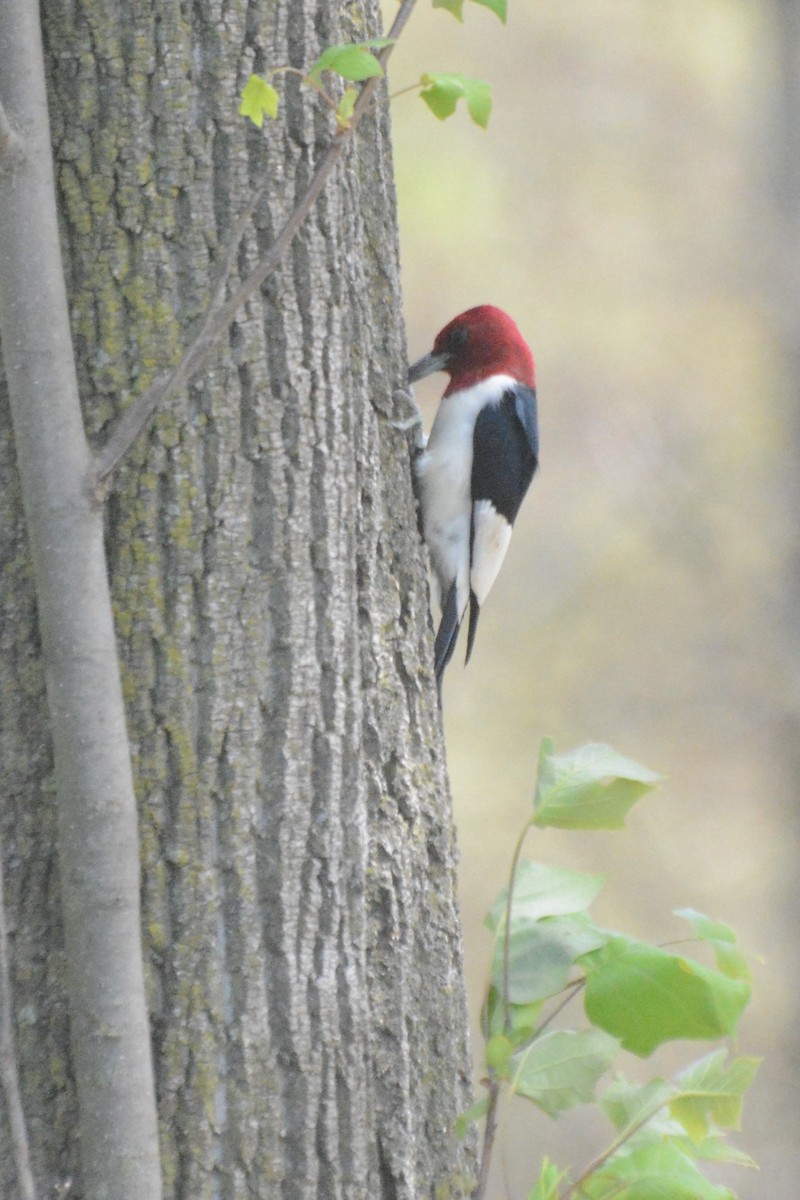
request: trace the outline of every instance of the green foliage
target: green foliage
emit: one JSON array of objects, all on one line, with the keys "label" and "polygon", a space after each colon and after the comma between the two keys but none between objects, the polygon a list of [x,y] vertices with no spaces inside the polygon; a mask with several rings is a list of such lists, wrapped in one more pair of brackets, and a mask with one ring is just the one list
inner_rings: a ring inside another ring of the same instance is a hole
[{"label": "green foliage", "polygon": [[624,1048],[645,1057],[665,1041],[679,1039],[712,1039],[734,1035],[741,1014],[749,999],[750,986],[676,954],[625,937],[613,936],[601,948],[583,957],[580,964],[586,973],[585,1010],[593,1023],[620,1038]]},{"label": "green foliage", "polygon": [[508,977],[507,997],[513,1005],[525,1005],[544,1000],[560,991],[566,985],[571,967],[582,955],[603,945],[605,937],[584,914],[573,914],[560,917],[546,918],[533,922],[519,921],[512,911],[511,930],[507,943],[502,929],[496,938],[492,972],[492,983],[501,993],[504,985],[505,949],[507,944]]},{"label": "green foliage", "polygon": [[332,46],[327,48],[309,70],[306,77],[312,83],[319,84],[324,71],[330,71],[348,81],[359,82],[368,78],[383,75],[383,70],[376,56],[371,53],[371,49],[379,49],[391,44],[391,39],[375,39],[362,43]]},{"label": "green foliage", "polygon": [[614,1059],[621,1043],[597,1028],[579,1032],[560,1030],[546,1033],[534,1039],[518,1054],[511,1082],[512,1091],[529,1099],[551,1116],[594,1098],[595,1087]]},{"label": "green foliage", "polygon": [[470,116],[474,122],[483,128],[487,127],[492,104],[489,84],[484,81],[457,74],[439,73],[425,73],[421,79],[421,97],[438,119],[443,120],[453,114],[460,99],[464,99]]},{"label": "green foliage", "polygon": [[336,107],[336,116],[337,124],[342,128],[346,128],[349,124],[352,117],[355,104],[358,94],[357,90],[349,85],[344,91]]},{"label": "green foliage", "polygon": [[268,81],[257,75],[251,74],[243,91],[239,111],[240,115],[248,117],[258,128],[262,128],[264,115],[274,119],[277,115],[279,100],[278,92],[270,85]]},{"label": "green foliage", "polygon": [[708,1137],[714,1125],[724,1128],[740,1129],[743,1095],[752,1082],[760,1060],[743,1056],[727,1066],[725,1050],[717,1050],[685,1070],[678,1077],[680,1093],[670,1100],[670,1113],[682,1125],[691,1139],[698,1144]]},{"label": "green foliage", "polygon": [[557,1200],[559,1186],[566,1176],[566,1172],[562,1171],[545,1156],[543,1160],[539,1178],[532,1191],[528,1194],[527,1200]]},{"label": "green foliage", "polygon": [[[351,86],[346,87],[340,99],[323,83],[327,73],[337,76],[349,84],[360,83],[384,74],[379,58],[372,52],[392,45],[392,38],[378,38],[361,42],[327,47],[306,73],[288,66],[272,68],[268,76],[287,72],[299,75],[305,84],[315,89],[333,111],[339,130],[349,128],[359,91]],[[487,82],[455,73],[432,73],[424,73],[418,82],[404,91],[418,89],[423,100],[438,119],[444,120],[455,112],[459,100],[464,100],[471,119],[482,128],[487,127],[492,105],[490,87]],[[242,94],[239,112],[261,129],[265,115],[275,119],[278,111],[279,94],[267,78],[251,74]],[[503,22],[506,18],[507,0],[475,0],[475,2],[491,9]],[[444,7],[461,21],[464,0],[434,0],[434,7]]]},{"label": "green foliage", "polygon": [[725,1188],[712,1185],[704,1176],[693,1159],[674,1143],[667,1142],[661,1145],[647,1145],[624,1155],[615,1155],[583,1185],[581,1195],[590,1200],[705,1200],[735,1200],[734,1194]]},{"label": "green foliage", "polygon": [[[463,21],[463,10],[464,0],[433,0],[433,7],[445,9],[456,17],[459,21]],[[501,21],[505,23],[507,15],[507,0],[475,0],[476,3],[488,8],[498,16]]]},{"label": "green foliage", "polygon": [[563,755],[556,755],[553,739],[544,738],[540,747],[538,777],[534,801],[535,823],[540,826],[589,829],[621,829],[628,811],[641,797],[656,786],[660,779],[657,774],[618,754],[610,747],[603,745],[587,745]]},{"label": "green foliage", "polygon": [[704,941],[713,949],[718,969],[731,978],[749,981],[751,977],[750,969],[743,954],[736,944],[737,939],[734,931],[727,925],[714,921],[693,909],[686,908],[676,910],[676,915],[690,922],[697,937]]},{"label": "green foliage", "polygon": [[[588,829],[621,827],[631,806],[657,784],[659,776],[604,746],[589,746],[558,756],[551,739],[542,740],[533,812],[515,848],[509,884],[488,913],[486,924],[494,935],[490,984],[482,1016],[489,1095],[462,1115],[460,1130],[485,1115],[490,1126],[501,1088],[528,1100],[554,1118],[581,1103],[596,1103],[614,1128],[610,1147],[574,1179],[546,1159],[528,1200],[563,1200],[575,1194],[594,1200],[734,1200],[732,1192],[708,1181],[700,1165],[707,1162],[754,1166],[752,1160],[727,1142],[725,1131],[740,1128],[742,1099],[757,1070],[758,1060],[748,1057],[730,1058],[726,1048],[716,1048],[669,1080],[655,1078],[641,1085],[625,1080],[616,1063],[623,1049],[645,1057],[667,1040],[718,1040],[733,1037],[750,994],[748,967],[731,928],[689,908],[677,911],[715,956],[715,967],[597,926],[587,911],[605,882],[602,877],[520,860],[525,834],[539,824]],[[582,992],[588,1029],[548,1029],[560,1009]],[[598,1096],[598,1086],[613,1066],[616,1074]]]},{"label": "green foliage", "polygon": [[[587,908],[599,894],[604,882],[604,877],[599,875],[589,875],[569,869],[523,861],[517,870],[513,884],[513,922],[535,922],[544,918],[579,912]],[[506,914],[508,889],[504,889],[487,916],[485,922],[489,929],[494,931],[500,926]]]},{"label": "green foliage", "polygon": [[514,1049],[514,1042],[504,1034],[496,1034],[487,1041],[485,1058],[487,1065],[499,1078],[508,1078],[510,1073],[510,1067]]},{"label": "green foliage", "polygon": [[[276,67],[268,74],[290,73],[299,75],[304,83],[314,88],[333,109],[338,128],[347,128],[350,122],[358,94],[358,90],[348,85],[338,100],[323,84],[324,74],[330,73],[351,84],[383,75],[383,69],[373,50],[380,50],[392,44],[392,39],[380,38],[353,44],[336,45],[326,48],[306,73],[290,67]],[[249,119],[258,127],[262,127],[264,116],[275,118],[278,111],[279,95],[268,79],[251,74],[243,91],[239,113]]]}]

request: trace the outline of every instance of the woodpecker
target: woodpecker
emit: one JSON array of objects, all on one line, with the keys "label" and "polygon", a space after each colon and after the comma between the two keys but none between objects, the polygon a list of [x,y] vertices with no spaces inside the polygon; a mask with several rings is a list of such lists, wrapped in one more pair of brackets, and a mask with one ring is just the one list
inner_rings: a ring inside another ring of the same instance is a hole
[{"label": "woodpecker", "polygon": [[424,535],[438,587],[442,616],[435,642],[435,676],[440,690],[444,669],[451,659],[467,606],[470,610],[465,664],[472,652],[480,610],[496,578],[509,545],[513,524],[538,464],[538,430],[534,359],[515,322],[503,310],[484,304],[458,315],[437,334],[432,351],[409,368],[410,384],[440,370],[449,374],[451,380],[444,392],[428,440],[415,461]]}]

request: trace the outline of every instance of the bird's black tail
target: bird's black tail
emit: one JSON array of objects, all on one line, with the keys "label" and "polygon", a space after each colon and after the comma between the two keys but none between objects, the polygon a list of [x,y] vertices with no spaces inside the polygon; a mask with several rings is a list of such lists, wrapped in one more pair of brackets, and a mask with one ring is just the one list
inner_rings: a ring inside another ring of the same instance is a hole
[{"label": "bird's black tail", "polygon": [[451,658],[454,651],[460,625],[460,618],[457,605],[456,584],[454,580],[447,594],[443,607],[441,620],[435,642],[435,657],[434,666],[437,685],[441,693],[441,683],[444,671]]},{"label": "bird's black tail", "polygon": [[465,665],[469,662],[477,630],[478,619],[480,614],[480,606],[475,594],[471,589],[470,594],[470,610],[468,632],[467,647],[465,661]]}]

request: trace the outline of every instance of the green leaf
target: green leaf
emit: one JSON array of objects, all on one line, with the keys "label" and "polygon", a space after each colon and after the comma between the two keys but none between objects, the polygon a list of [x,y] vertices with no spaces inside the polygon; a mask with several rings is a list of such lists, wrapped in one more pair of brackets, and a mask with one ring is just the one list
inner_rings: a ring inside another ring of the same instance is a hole
[{"label": "green leaf", "polygon": [[507,0],[475,0],[476,3],[488,8],[497,15],[500,20],[505,24],[507,16]]},{"label": "green leaf", "polygon": [[357,44],[337,45],[326,48],[308,72],[307,78],[313,82],[318,83],[324,70],[329,70],[350,81],[358,82],[371,77],[383,75],[383,70],[376,56],[370,52],[370,48],[381,48],[391,43],[391,39],[374,39]]},{"label": "green leaf", "polygon": [[432,8],[443,8],[456,17],[459,21],[463,21],[463,6],[464,0],[433,0]]},{"label": "green leaf", "polygon": [[628,1154],[619,1154],[608,1161],[601,1170],[591,1175],[582,1187],[581,1195],[592,1200],[603,1200],[612,1197],[616,1200],[736,1200],[728,1189],[711,1184],[702,1174],[694,1162],[675,1145],[668,1142],[661,1145],[641,1147]]},{"label": "green leaf", "polygon": [[421,96],[436,117],[443,120],[453,114],[460,99],[465,99],[470,117],[479,126],[486,128],[491,110],[492,103],[489,84],[484,81],[457,74],[435,73],[427,73],[422,76],[420,82],[422,87]]},{"label": "green leaf", "polygon": [[384,49],[390,45],[394,45],[397,39],[389,37],[383,37],[368,39],[357,44],[362,48],[375,49]]},{"label": "green leaf", "polygon": [[[728,1143],[719,1131],[710,1126],[709,1116],[728,1118],[740,1113],[716,1107],[718,1101],[728,1101],[738,1094],[740,1102],[755,1069],[754,1060],[746,1060],[746,1071],[725,1068],[726,1051],[715,1052],[689,1067],[672,1084],[657,1078],[641,1086],[618,1077],[607,1087],[599,1099],[599,1105],[610,1119],[629,1150],[646,1145],[660,1145],[670,1139],[690,1158],[751,1167],[756,1165],[750,1157]],[[672,1115],[673,1103],[677,1111]]]},{"label": "green leaf", "polygon": [[[464,0],[433,0],[432,8],[442,8],[454,15],[459,21],[463,21],[463,6]],[[505,24],[507,12],[507,0],[475,0],[476,3],[488,8],[498,16],[501,21]]]},{"label": "green leaf", "polygon": [[567,1172],[561,1170],[544,1155],[538,1181],[533,1189],[528,1195],[527,1200],[558,1200],[559,1186],[566,1177]]},{"label": "green leaf", "polygon": [[513,1002],[509,1002],[509,1026],[508,1035],[516,1047],[528,1041],[532,1038],[538,1018],[542,1008],[542,1001],[517,1004]]},{"label": "green leaf", "polygon": [[508,1078],[509,1072],[509,1066],[514,1048],[511,1041],[503,1034],[496,1034],[489,1039],[486,1046],[486,1065],[493,1070],[497,1076],[503,1079]]},{"label": "green leaf", "polygon": [[347,128],[352,117],[355,104],[358,94],[358,90],[348,85],[345,89],[340,99],[336,109],[336,117],[337,125],[342,128]]},{"label": "green leaf", "polygon": [[710,1134],[712,1123],[719,1127],[736,1129],[740,1128],[741,1112],[743,1097],[750,1085],[760,1064],[760,1060],[752,1057],[741,1057],[727,1064],[727,1051],[723,1048],[713,1052],[685,1070],[677,1078],[679,1093],[670,1102],[670,1114],[679,1122],[693,1141],[699,1143]]},{"label": "green leaf", "polygon": [[624,1047],[643,1057],[663,1042],[674,1039],[712,1039],[734,1035],[741,1014],[749,999],[750,989],[744,982],[731,979],[679,955],[619,936],[611,936],[603,947],[584,956],[579,965],[586,971],[585,1010],[592,1023],[620,1038]]},{"label": "green leaf", "polygon": [[718,969],[731,978],[743,980],[749,982],[751,978],[750,968],[742,952],[738,947],[736,933],[731,927],[711,919],[691,908],[684,908],[674,911],[676,915],[688,921],[694,929],[697,936],[710,945],[714,953]]},{"label": "green leaf", "polygon": [[260,129],[263,125],[264,114],[274,119],[277,115],[279,100],[279,94],[266,80],[259,76],[251,74],[243,90],[239,113],[248,118]]},{"label": "green leaf", "polygon": [[[508,994],[510,1002],[520,1005],[533,1003],[558,993],[567,983],[571,967],[577,958],[603,945],[608,936],[582,914],[542,919],[531,923],[527,918],[516,916],[512,913],[509,946]],[[492,981],[502,994],[504,980],[504,924],[500,924],[496,935],[492,969]]]},{"label": "green leaf", "polygon": [[553,826],[561,828],[614,829],[623,827],[625,817],[632,806],[658,783],[660,778],[657,774],[617,753],[609,746],[590,744],[562,755],[556,755],[554,740],[545,737],[540,744],[538,775],[534,803],[534,823],[539,826]]},{"label": "green leaf", "polygon": [[599,1105],[612,1122],[617,1132],[621,1133],[646,1118],[647,1122],[642,1129],[659,1141],[680,1131],[681,1127],[669,1117],[668,1104],[675,1091],[674,1086],[659,1078],[654,1079],[641,1086],[621,1078],[616,1078],[605,1090],[599,1100]]},{"label": "green leaf", "polygon": [[501,990],[490,984],[481,1014],[481,1029],[486,1041],[495,1034],[506,1034],[516,1046],[528,1041],[532,1035],[542,1007],[541,1002],[517,1004],[509,1003],[509,1024],[507,1029]]},{"label": "green leaf", "polygon": [[687,1137],[679,1137],[674,1139],[675,1143],[689,1156],[699,1160],[740,1166],[751,1169],[757,1169],[758,1165],[751,1157],[728,1142],[723,1135],[714,1133],[696,1143]]},{"label": "green leaf", "polygon": [[551,1116],[593,1098],[596,1083],[608,1068],[620,1047],[618,1040],[596,1029],[582,1032],[556,1031],[539,1037],[525,1050],[515,1057],[511,1090],[531,1100]]},{"label": "green leaf", "polygon": [[[550,917],[581,912],[591,904],[602,888],[605,878],[601,875],[593,875],[524,860],[518,867],[514,880],[512,904],[512,919],[524,919],[532,923],[544,917]],[[487,916],[485,922],[488,928],[494,932],[504,924],[507,894],[508,890],[504,889]]]},{"label": "green leaf", "polygon": [[[509,1000],[515,1004],[530,1004],[558,992],[567,981],[570,967],[576,958],[603,944],[608,935],[597,928],[583,911],[596,897],[604,881],[602,876],[589,875],[565,869],[524,861],[519,866],[515,875],[511,919],[509,925]],[[495,934],[492,980],[501,995],[503,990],[505,919],[507,888],[498,898],[486,919],[486,924]]]},{"label": "green leaf", "polygon": [[485,1116],[488,1108],[488,1096],[485,1096],[474,1103],[466,1110],[457,1117],[455,1125],[456,1136],[463,1140],[466,1136],[471,1125]]}]

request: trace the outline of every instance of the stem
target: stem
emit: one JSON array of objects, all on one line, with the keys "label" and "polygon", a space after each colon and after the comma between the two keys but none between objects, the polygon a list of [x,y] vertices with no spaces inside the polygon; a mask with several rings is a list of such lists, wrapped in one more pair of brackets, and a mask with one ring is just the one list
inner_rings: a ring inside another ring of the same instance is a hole
[{"label": "stem", "polygon": [[418,81],[390,94],[388,98],[391,101],[398,97],[413,91],[417,91],[421,89],[423,84]]},{"label": "stem", "polygon": [[[365,83],[356,102],[348,126],[337,131],[303,195],[273,244],[256,267],[224,305],[212,299],[200,329],[175,368],[160,375],[123,413],[107,440],[95,456],[90,474],[90,491],[98,501],[104,497],[106,481],[151,419],[156,410],[170,398],[201,368],[215,344],[227,329],[236,313],[261,286],[282,260],[323,189],[350,139],[368,108],[383,76],[374,76]],[[393,40],[377,57],[384,71],[389,57],[413,10],[416,0],[403,0],[388,35]],[[238,240],[226,257],[226,262],[234,259]],[[223,288],[230,274],[231,266],[221,281]]]},{"label": "stem", "polygon": [[581,978],[566,984],[563,990],[568,993],[540,1024],[535,1030],[528,1044],[532,1042],[542,1034],[550,1024],[571,1001],[585,985],[585,978]]},{"label": "stem", "polygon": [[301,73],[303,81],[308,86],[318,93],[318,94],[333,111],[336,111],[338,102],[325,88],[322,84],[308,76]]},{"label": "stem", "polygon": [[503,962],[503,1022],[504,1032],[508,1033],[510,1024],[509,978],[510,974],[510,926],[514,884],[520,856],[525,839],[531,827],[531,822],[527,822],[517,841],[512,858],[507,895],[507,902],[504,920]]},{"label": "stem", "polygon": [[485,1120],[484,1135],[481,1152],[479,1178],[476,1186],[472,1194],[471,1200],[484,1200],[487,1188],[490,1168],[497,1127],[497,1113],[500,1091],[500,1082],[492,1071],[487,1085],[489,1097]]},{"label": "stem", "polygon": [[627,1141],[654,1116],[662,1108],[669,1103],[668,1099],[660,1102],[647,1112],[629,1125],[616,1137],[605,1151],[593,1160],[585,1169],[577,1180],[569,1186],[563,1194],[562,1200],[566,1200],[570,1196],[582,1188],[592,1174],[599,1170],[617,1151]]},{"label": "stem", "polygon": [[[472,1200],[483,1200],[488,1184],[489,1173],[496,1134],[498,1105],[500,1092],[500,1081],[491,1070],[488,1085],[489,1098],[486,1115],[478,1184],[472,1194]],[[513,900],[514,881],[523,844],[532,823],[527,822],[516,843],[511,863],[504,921],[502,1002],[503,1006],[503,1025],[504,1033],[508,1034],[510,1027],[509,979],[510,967],[510,917]]]}]

